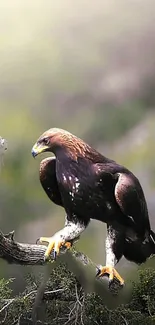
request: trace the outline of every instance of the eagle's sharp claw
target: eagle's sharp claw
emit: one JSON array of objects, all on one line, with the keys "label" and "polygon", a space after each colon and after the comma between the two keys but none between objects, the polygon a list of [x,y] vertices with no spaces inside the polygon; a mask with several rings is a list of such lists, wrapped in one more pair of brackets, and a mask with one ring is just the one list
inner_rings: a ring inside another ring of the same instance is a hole
[{"label": "eagle's sharp claw", "polygon": [[36,243],[40,242],[41,243],[48,243],[48,244],[44,257],[44,261],[48,260],[49,257],[52,251],[53,250],[54,250],[53,255],[54,255],[54,259],[55,261],[58,255],[59,255],[60,249],[63,245],[64,246],[68,249],[73,245],[69,242],[64,242],[64,239],[63,241],[55,237],[56,238],[52,237],[39,237],[41,238],[37,239]]},{"label": "eagle's sharp claw", "polygon": [[54,260],[56,260],[57,256],[57,251],[54,250]]},{"label": "eagle's sharp claw", "polygon": [[41,238],[37,238],[36,243],[37,245],[39,243],[40,239]]},{"label": "eagle's sharp claw", "polygon": [[100,275],[101,271],[102,270],[98,267],[97,266],[96,277],[98,277]]},{"label": "eagle's sharp claw", "polygon": [[113,282],[115,277],[116,278],[122,287],[124,285],[124,281],[123,279],[115,269],[116,268],[114,268],[110,266],[105,266],[100,269],[98,271],[96,275],[97,277],[101,277],[107,274],[108,276],[109,274],[109,285],[110,287]]}]

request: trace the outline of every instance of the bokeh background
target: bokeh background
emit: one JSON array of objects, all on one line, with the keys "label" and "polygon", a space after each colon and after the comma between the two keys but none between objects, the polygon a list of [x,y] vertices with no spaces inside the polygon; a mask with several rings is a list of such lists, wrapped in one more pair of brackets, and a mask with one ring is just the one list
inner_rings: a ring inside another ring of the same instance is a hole
[{"label": "bokeh background", "polygon": [[[48,155],[43,155],[34,160],[31,155],[31,148],[42,132],[51,127],[60,127],[66,129],[82,138],[106,155],[131,169],[139,178],[144,189],[148,204],[152,227],[155,231],[155,149],[155,7],[155,2],[151,0],[98,0],[94,1],[80,0],[41,0],[26,1],[18,0],[11,1],[5,0],[0,0],[0,135],[8,139],[8,150],[5,155],[4,164],[0,174],[0,227],[5,234],[15,228],[16,240],[24,242],[34,243],[39,236],[44,235],[50,236],[64,225],[64,211],[50,202],[40,185],[38,175],[40,160]],[[103,264],[105,260],[105,225],[95,221],[88,228],[76,247],[85,253],[98,264]],[[0,260],[0,277],[16,277],[15,287],[21,290],[24,285],[24,276],[27,271],[32,270],[38,272],[38,268],[27,268],[9,265]],[[132,264],[122,260],[118,267],[125,276]]]}]

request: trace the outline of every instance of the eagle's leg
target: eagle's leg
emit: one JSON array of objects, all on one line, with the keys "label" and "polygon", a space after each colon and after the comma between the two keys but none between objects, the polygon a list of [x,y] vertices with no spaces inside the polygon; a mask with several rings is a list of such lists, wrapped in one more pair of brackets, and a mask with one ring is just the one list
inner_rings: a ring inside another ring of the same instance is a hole
[{"label": "eagle's leg", "polygon": [[108,229],[108,233],[106,239],[106,266],[100,267],[97,273],[98,278],[99,277],[101,277],[105,275],[109,275],[109,286],[114,280],[115,277],[121,285],[124,285],[124,280],[119,274],[114,267],[116,267],[115,266],[122,256],[122,243],[124,236],[122,236],[120,232],[118,234],[117,230],[109,226]]},{"label": "eagle's leg", "polygon": [[72,246],[73,242],[79,239],[80,234],[85,230],[86,226],[87,225],[76,221],[77,222],[70,221],[66,218],[65,227],[56,233],[51,237],[40,237],[39,240],[40,243],[48,243],[48,246],[46,250],[44,258],[46,259],[44,260],[48,259],[53,249],[54,251],[54,259],[56,259],[56,258],[59,253],[60,249],[62,246],[67,247],[68,250],[71,246]]}]

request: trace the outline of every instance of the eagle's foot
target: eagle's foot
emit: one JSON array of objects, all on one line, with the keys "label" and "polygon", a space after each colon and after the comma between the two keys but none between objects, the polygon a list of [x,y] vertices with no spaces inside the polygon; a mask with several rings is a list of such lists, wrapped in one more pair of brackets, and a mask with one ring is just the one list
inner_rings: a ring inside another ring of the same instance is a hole
[{"label": "eagle's foot", "polygon": [[54,251],[54,260],[56,260],[56,258],[60,251],[60,248],[63,246],[67,248],[67,249],[71,248],[72,244],[72,242],[66,242],[59,236],[55,236],[51,237],[41,237],[37,240],[37,244],[38,242],[43,243],[48,243],[48,245],[44,256],[44,260],[50,259],[49,258],[52,251],[53,249]]},{"label": "eagle's foot", "polygon": [[116,278],[122,287],[124,284],[124,280],[119,274],[116,270],[116,269],[111,266],[105,266],[101,268],[100,268],[97,273],[96,275],[97,277],[101,277],[105,275],[109,275],[109,286],[111,285],[114,280],[114,278]]}]

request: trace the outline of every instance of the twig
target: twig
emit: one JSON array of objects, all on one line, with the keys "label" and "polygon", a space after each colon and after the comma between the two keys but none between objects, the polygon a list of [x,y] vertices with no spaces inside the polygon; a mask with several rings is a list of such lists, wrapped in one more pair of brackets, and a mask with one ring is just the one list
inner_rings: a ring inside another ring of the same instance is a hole
[{"label": "twig", "polygon": [[129,324],[123,315],[121,315],[121,316],[125,323],[125,325],[129,325]]},{"label": "twig", "polygon": [[10,301],[0,309],[0,314],[6,309],[14,302],[15,298],[11,298],[13,299],[9,299]]},{"label": "twig", "polygon": [[[12,304],[16,299],[17,298],[12,298],[12,299],[5,299],[5,301],[7,300],[7,302],[0,310],[0,314],[6,309],[11,305],[9,304]],[[63,292],[66,290],[64,289],[58,289],[54,290],[46,291],[44,292],[45,296],[47,294],[54,294],[59,292]],[[32,295],[37,293],[37,290],[33,290],[27,294],[23,297],[22,297],[24,300],[29,297],[32,296]]]}]

